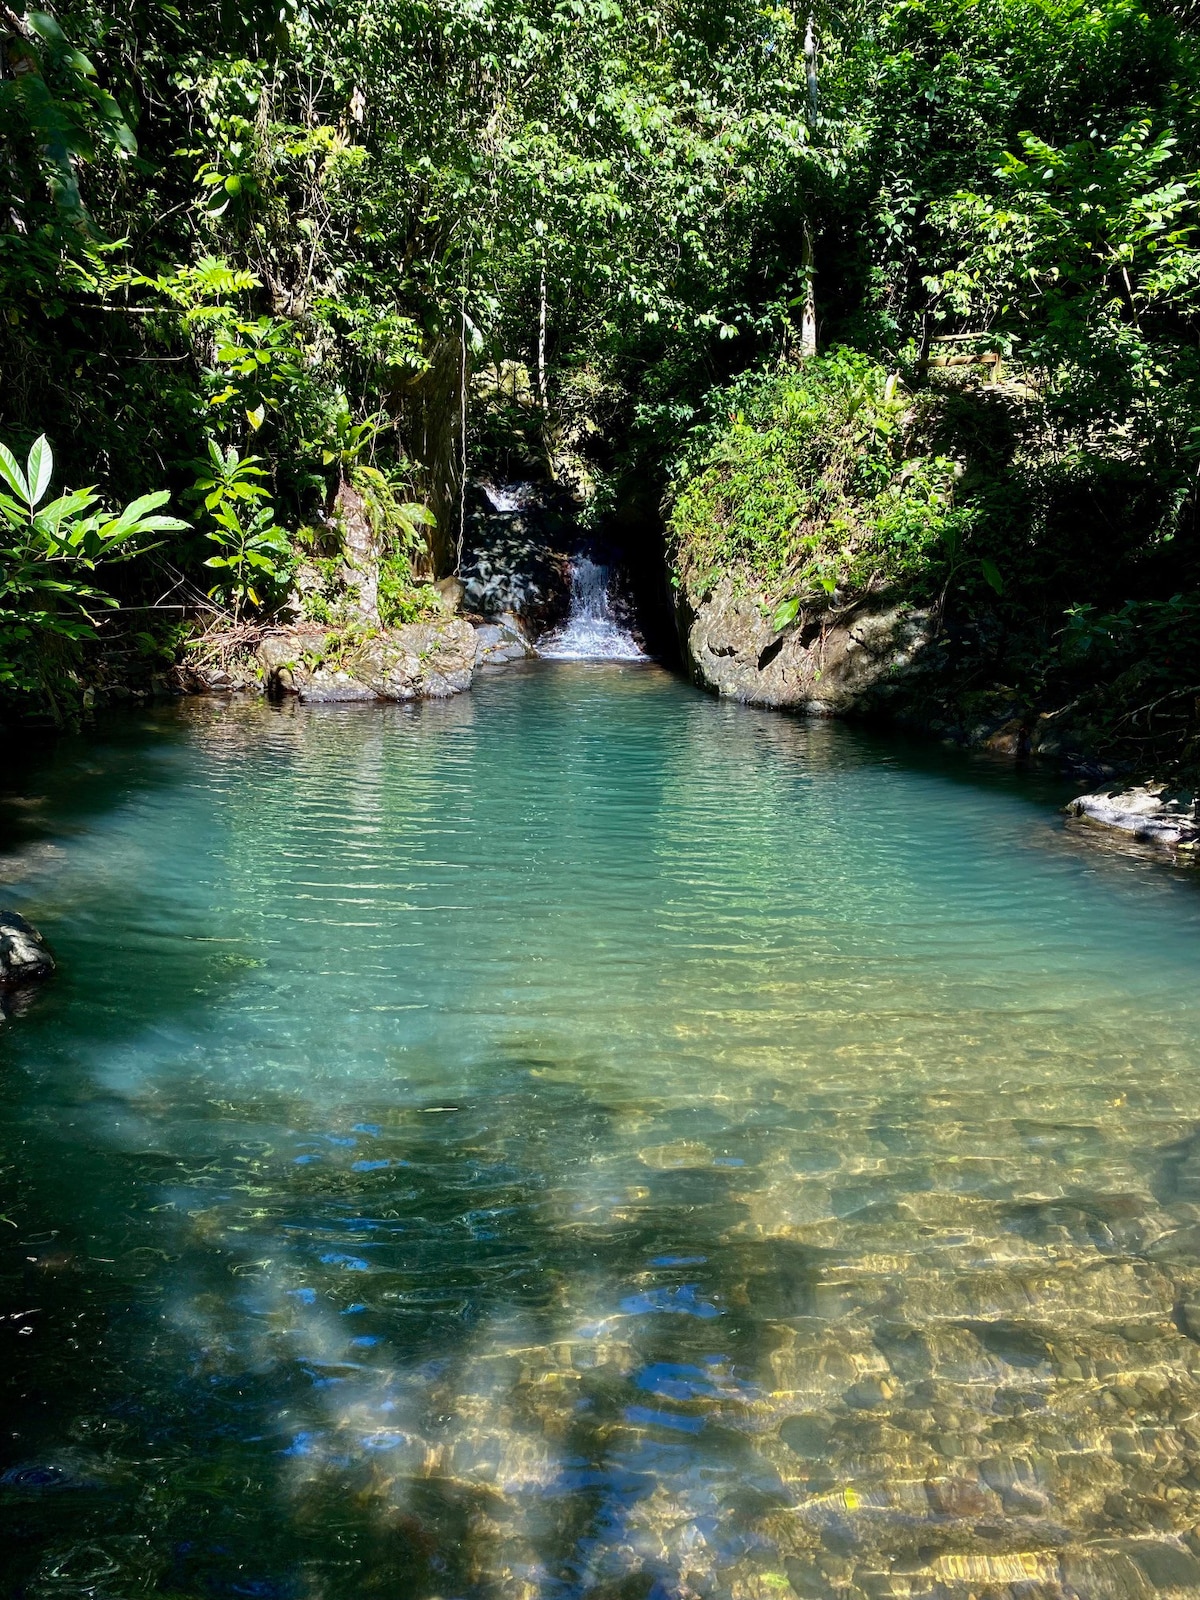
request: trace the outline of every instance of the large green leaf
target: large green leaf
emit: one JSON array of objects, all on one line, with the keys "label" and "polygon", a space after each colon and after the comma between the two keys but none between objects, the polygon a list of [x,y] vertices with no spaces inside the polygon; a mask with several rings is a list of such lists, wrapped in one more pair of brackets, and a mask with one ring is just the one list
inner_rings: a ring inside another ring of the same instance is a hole
[{"label": "large green leaf", "polygon": [[53,455],[46,437],[43,433],[34,443],[29,453],[26,468],[26,479],[29,491],[28,496],[31,507],[40,503],[48,488],[53,469]]},{"label": "large green leaf", "polygon": [[0,474],[20,499],[28,507],[31,498],[27,481],[16,458],[8,447],[0,442]]}]

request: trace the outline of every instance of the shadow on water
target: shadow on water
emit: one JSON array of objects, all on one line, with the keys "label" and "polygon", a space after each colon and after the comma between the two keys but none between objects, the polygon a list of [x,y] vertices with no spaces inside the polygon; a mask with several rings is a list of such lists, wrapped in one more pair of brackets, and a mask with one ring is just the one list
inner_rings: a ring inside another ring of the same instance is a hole
[{"label": "shadow on water", "polygon": [[[709,1433],[706,1508],[722,1475],[746,1505],[765,1513],[788,1499],[769,1466],[749,1460],[742,1432],[721,1423],[752,1400],[765,1348],[763,1318],[811,1314],[820,1250],[729,1238],[744,1214],[737,1167],[687,1166],[708,1156],[678,1144],[619,1197],[592,1193],[597,1162],[620,1162],[626,1109],[544,1078],[544,1066],[499,1061],[484,1105],[367,1106],[351,1128],[296,1128],[295,1106],[226,1106],[226,1117],[278,1126],[198,1167],[129,1156],[119,1172],[73,1170],[70,1195],[18,1195],[20,1207],[62,1224],[20,1241],[22,1288],[9,1279],[5,1300],[31,1300],[38,1315],[9,1319],[8,1377],[20,1404],[17,1455],[3,1475],[6,1592],[55,1593],[58,1581],[139,1583],[174,1593],[363,1593],[398,1585],[413,1595],[497,1588],[502,1570],[549,1589],[589,1587],[588,1548],[640,1542],[623,1524],[649,1511],[666,1467],[678,1471],[681,1439]],[[122,1196],[144,1213],[116,1228],[77,1203],[92,1182],[102,1207]],[[57,1151],[32,1138],[21,1166],[54,1169]],[[713,1137],[720,1119],[698,1116],[693,1131]],[[636,1108],[652,1135],[654,1109]]]},{"label": "shadow on water", "polygon": [[[1063,1469],[1020,1420],[1064,1408],[1097,1385],[1120,1337],[1148,1338],[1156,1361],[1127,1365],[1142,1429],[1170,1427],[1180,1360],[1126,1281],[1100,1285],[1102,1332],[1037,1309],[1002,1317],[961,1297],[922,1323],[884,1265],[865,1279],[846,1247],[755,1236],[745,1227],[766,1180],[752,1169],[755,1152],[788,1130],[795,1111],[783,1097],[734,1127],[703,1106],[690,1119],[553,1081],[544,1063],[498,1061],[487,1102],[364,1106],[355,1125],[295,1128],[294,1107],[224,1107],[239,1124],[291,1120],[288,1135],[241,1139],[221,1160],[165,1172],[144,1160],[103,1179],[107,1201],[155,1199],[140,1230],[104,1234],[109,1260],[73,1261],[60,1237],[28,1263],[22,1298],[42,1309],[5,1340],[20,1446],[1,1477],[5,1593],[260,1595],[639,1593],[698,1585],[716,1592],[769,1591],[772,1571],[812,1594],[848,1567],[953,1573],[965,1547],[1002,1574],[1034,1544],[1048,1574],[1071,1534],[1059,1521]],[[1086,1241],[1095,1262],[1151,1261],[1119,1233],[1143,1217],[1138,1204],[1064,1199],[999,1208],[1016,1236]],[[907,1176],[901,1202],[864,1178],[835,1184],[832,1209],[885,1252],[903,1236],[937,1227],[937,1188]],[[926,1148],[917,1106],[899,1096],[872,1109],[870,1128],[911,1157]],[[809,1170],[832,1167],[833,1109],[818,1105],[794,1152]],[[1000,1435],[989,1454],[971,1456],[960,1409],[969,1394]],[[944,1458],[910,1471],[920,1411]],[[872,1495],[849,1492],[879,1458]]]},{"label": "shadow on water", "polygon": [[1200,1210],[1194,900],[1169,877],[1127,876],[1076,855],[1007,773],[962,782],[963,762],[849,730],[712,704],[649,668],[530,668],[444,707],[323,714],[239,706],[186,706],[70,748],[24,781],[45,803],[25,832],[18,902],[45,922],[65,965],[42,1006],[0,1034],[0,1295],[8,1396],[0,1461],[0,1592],[17,1596],[511,1597],[802,1596],[1132,1595],[1200,1591],[1192,1531],[1200,1519]]}]

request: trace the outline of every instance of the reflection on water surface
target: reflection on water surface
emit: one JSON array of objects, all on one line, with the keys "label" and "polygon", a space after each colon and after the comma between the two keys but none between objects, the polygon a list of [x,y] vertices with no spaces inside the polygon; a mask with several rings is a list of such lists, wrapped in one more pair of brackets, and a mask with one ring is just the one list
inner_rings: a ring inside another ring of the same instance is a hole
[{"label": "reflection on water surface", "polygon": [[5,902],[37,915],[64,970],[29,1016],[0,1026],[4,1357],[10,1382],[0,1458],[0,1593],[26,1596],[533,1597],[1130,1596],[1200,1593],[1200,896],[1171,871],[1086,851],[1021,781],[829,727],[713,704],[647,666],[520,668],[445,706],[335,709],[194,703],[126,720],[30,769],[16,798]]}]

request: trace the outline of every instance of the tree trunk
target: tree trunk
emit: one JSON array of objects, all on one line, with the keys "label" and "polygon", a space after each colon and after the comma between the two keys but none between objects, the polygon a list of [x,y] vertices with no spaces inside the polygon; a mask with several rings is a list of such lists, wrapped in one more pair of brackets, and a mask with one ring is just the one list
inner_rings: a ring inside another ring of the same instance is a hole
[{"label": "tree trunk", "polygon": [[[799,358],[804,361],[817,355],[817,330],[814,283],[815,270],[812,237],[808,221],[802,224],[801,261],[804,278],[803,299],[799,338]],[[810,141],[815,131],[818,108],[817,52],[814,17],[809,14],[804,45],[808,100],[808,120]]]},{"label": "tree trunk", "polygon": [[436,519],[436,526],[428,530],[430,564],[435,579],[455,572],[462,535],[465,460],[463,427],[466,395],[470,382],[470,363],[464,337],[441,337],[430,353],[430,365],[405,396],[403,434],[408,453],[419,462],[427,475],[430,508]]},{"label": "tree trunk", "polygon": [[799,358],[804,361],[817,355],[817,328],[814,286],[814,257],[811,233],[807,221],[802,226],[801,262],[804,275],[803,304],[801,315],[799,339]]},{"label": "tree trunk", "polygon": [[818,107],[818,82],[816,60],[816,45],[814,20],[810,13],[808,20],[804,46],[810,127],[815,123]]},{"label": "tree trunk", "polygon": [[537,376],[539,402],[544,418],[548,409],[546,371],[547,294],[545,264],[543,260],[540,279],[539,327],[538,335]]}]

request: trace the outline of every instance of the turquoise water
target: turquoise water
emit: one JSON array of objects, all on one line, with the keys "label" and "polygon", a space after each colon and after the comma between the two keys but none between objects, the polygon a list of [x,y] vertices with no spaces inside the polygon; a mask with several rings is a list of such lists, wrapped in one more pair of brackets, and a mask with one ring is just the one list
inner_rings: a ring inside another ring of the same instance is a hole
[{"label": "turquoise water", "polygon": [[0,1024],[0,1330],[8,1396],[0,1439],[0,1593],[23,1596],[544,1597],[1130,1595],[1200,1591],[1200,1206],[1200,886],[1168,868],[1098,849],[1059,821],[1060,789],[955,756],[710,701],[649,665],[532,664],[438,706],[322,708],[200,701],[126,716],[29,764],[11,780],[0,901],[33,916],[54,944],[62,971],[27,1014]]}]

